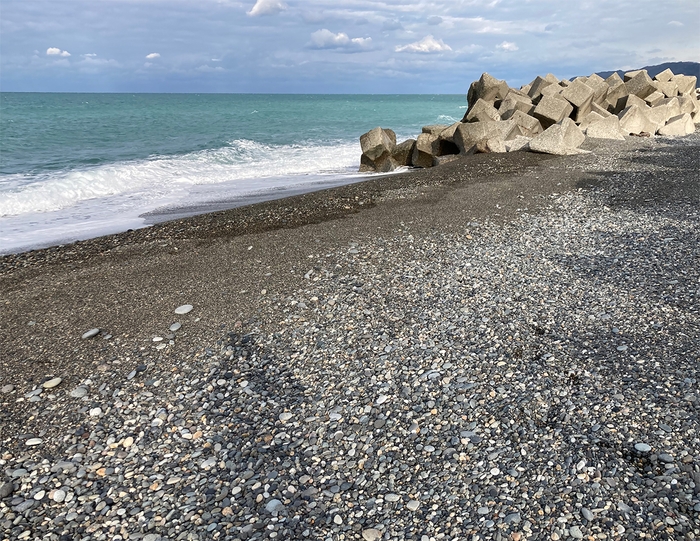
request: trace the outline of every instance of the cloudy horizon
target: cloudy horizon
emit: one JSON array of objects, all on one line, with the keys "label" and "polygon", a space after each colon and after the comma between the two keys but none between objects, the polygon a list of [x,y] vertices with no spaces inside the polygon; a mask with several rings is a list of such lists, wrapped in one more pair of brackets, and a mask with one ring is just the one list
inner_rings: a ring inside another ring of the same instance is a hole
[{"label": "cloudy horizon", "polygon": [[201,0],[195,3],[178,0],[103,0],[99,3],[83,0],[47,1],[3,0],[0,45],[0,85],[1,91],[339,93],[464,93],[469,83],[485,70],[515,86],[529,82],[535,75],[550,72],[565,78],[604,70],[627,69],[673,61],[700,61],[700,39],[695,28],[700,16],[700,4],[693,0],[667,2],[637,1],[604,2],[593,0],[572,5],[552,0],[386,1],[358,0],[334,2],[327,0]]}]

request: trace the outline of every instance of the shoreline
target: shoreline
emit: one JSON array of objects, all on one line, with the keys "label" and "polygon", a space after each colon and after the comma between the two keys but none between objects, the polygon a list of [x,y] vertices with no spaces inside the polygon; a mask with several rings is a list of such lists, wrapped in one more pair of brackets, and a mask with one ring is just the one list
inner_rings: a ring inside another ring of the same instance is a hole
[{"label": "shoreline", "polygon": [[[671,539],[700,533],[692,518],[700,509],[700,452],[697,386],[700,322],[697,310],[700,213],[700,134],[681,139],[631,138],[619,143],[590,143],[591,154],[563,158],[527,153],[474,155],[442,166],[155,225],[145,229],[0,258],[0,466],[0,523],[12,533],[127,536],[260,538],[268,531],[285,538],[344,536],[348,539],[496,536],[513,540],[595,535],[600,539]],[[101,335],[82,340],[83,332],[100,327]],[[175,315],[176,306],[194,305],[189,314]]]}]

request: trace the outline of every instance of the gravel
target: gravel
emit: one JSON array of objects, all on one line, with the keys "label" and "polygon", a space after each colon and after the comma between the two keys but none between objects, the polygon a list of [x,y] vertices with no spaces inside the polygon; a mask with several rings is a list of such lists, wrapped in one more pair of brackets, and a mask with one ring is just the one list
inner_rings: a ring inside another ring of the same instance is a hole
[{"label": "gravel", "polygon": [[[410,222],[331,250],[312,253],[294,288],[260,295],[256,314],[191,352],[177,350],[177,336],[148,345],[176,350],[176,364],[160,367],[156,356],[144,364],[126,357],[85,377],[51,375],[63,385],[3,386],[2,400],[19,403],[32,424],[4,444],[0,461],[0,530],[10,539],[363,539],[367,540],[510,539],[700,539],[700,399],[699,384],[700,210],[697,199],[630,203],[675,164],[597,154],[561,162],[609,178],[599,189],[549,195],[547,212],[531,213],[523,208],[509,222],[474,221],[455,231],[413,227]],[[690,149],[697,154],[698,136],[659,144],[655,152]],[[62,417],[59,436],[40,424]],[[697,167],[684,172],[698,184]]]}]

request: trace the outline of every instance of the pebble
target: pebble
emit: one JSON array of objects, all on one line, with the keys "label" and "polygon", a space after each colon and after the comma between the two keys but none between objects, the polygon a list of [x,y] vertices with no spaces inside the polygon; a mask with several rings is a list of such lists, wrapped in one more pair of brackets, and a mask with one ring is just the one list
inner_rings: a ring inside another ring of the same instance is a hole
[{"label": "pebble", "polygon": [[88,339],[93,337],[99,334],[100,330],[99,328],[94,328],[87,331],[82,335],[82,339]]},{"label": "pebble", "polygon": [[[101,343],[81,367],[93,373],[64,374],[64,383],[81,376],[79,401],[16,379],[18,388],[0,399],[28,420],[1,453],[0,526],[8,539],[66,537],[132,541],[230,539],[498,540],[541,539],[643,539],[650,529],[669,538],[700,538],[695,518],[700,510],[696,473],[698,384],[694,337],[687,332],[700,272],[686,257],[700,246],[700,216],[675,200],[660,212],[643,212],[606,200],[608,192],[648,181],[648,160],[603,159],[596,154],[566,159],[572,169],[595,162],[606,176],[593,188],[545,198],[552,211],[511,213],[506,221],[455,223],[447,229],[406,222],[398,233],[385,228],[362,241],[362,249],[350,257],[343,246],[314,254],[312,265],[287,277],[290,283],[265,295],[239,293],[259,301],[247,321],[161,356],[149,340],[167,329],[131,338]],[[694,159],[691,146],[682,161],[665,163],[672,144],[664,142],[663,174],[695,174],[683,160]],[[627,336],[634,337],[633,354],[602,362]],[[664,288],[663,284],[682,270],[684,287]],[[537,165],[522,170],[524,186],[543,168]],[[454,170],[467,178],[482,165]],[[677,239],[672,247],[659,239],[671,231]],[[662,333],[645,329],[662,317]],[[35,436],[45,441],[34,448],[24,443]],[[621,332],[611,336],[609,318]],[[314,267],[307,281],[301,273]]]},{"label": "pebble", "polygon": [[583,539],[584,537],[583,533],[582,532],[578,526],[573,526],[569,528],[569,535],[575,539]]},{"label": "pebble", "polygon": [[79,386],[70,392],[70,396],[74,398],[81,398],[87,395],[88,391],[87,387],[83,386]]},{"label": "pebble", "polygon": [[373,528],[367,528],[362,531],[362,536],[364,541],[377,541],[381,539],[382,535],[381,531],[377,529]]},{"label": "pebble", "polygon": [[58,377],[57,377],[47,381],[42,384],[43,388],[48,389],[49,389],[53,388],[57,386],[62,382],[62,378]]},{"label": "pebble", "polygon": [[172,332],[175,332],[179,330],[181,327],[181,323],[177,322],[174,323],[169,326],[169,330]]},{"label": "pebble", "polygon": [[179,306],[175,310],[175,314],[179,315],[183,315],[188,313],[193,310],[193,305],[187,304]]},{"label": "pebble", "polygon": [[43,440],[40,438],[30,438],[26,440],[25,445],[28,446],[37,446],[43,443]]},{"label": "pebble", "polygon": [[14,486],[12,482],[7,482],[1,485],[0,486],[0,499],[2,499],[6,498],[11,495],[14,491]]},{"label": "pebble", "polygon": [[102,415],[102,409],[99,407],[94,407],[96,408],[91,408],[89,411],[89,415],[92,417],[97,417],[101,415]]},{"label": "pebble", "polygon": [[15,386],[11,384],[7,384],[0,388],[0,392],[4,393],[2,394],[7,394],[12,392],[14,390]]},{"label": "pebble", "polygon": [[638,452],[642,453],[646,453],[652,450],[651,446],[645,443],[639,442],[641,443],[636,443],[634,447]]}]

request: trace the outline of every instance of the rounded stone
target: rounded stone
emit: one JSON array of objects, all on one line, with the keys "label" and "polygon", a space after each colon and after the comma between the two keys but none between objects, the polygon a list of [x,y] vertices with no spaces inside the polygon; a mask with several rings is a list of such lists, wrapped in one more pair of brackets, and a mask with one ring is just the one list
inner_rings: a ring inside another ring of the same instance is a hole
[{"label": "rounded stone", "polygon": [[14,385],[10,384],[7,384],[0,388],[0,393],[1,391],[4,395],[5,394],[12,392],[14,389]]},{"label": "rounded stone", "polygon": [[126,438],[123,440],[122,445],[124,448],[128,448],[132,446],[134,442],[134,438],[130,436]]},{"label": "rounded stone", "polygon": [[279,415],[279,420],[283,422],[290,420],[293,416],[294,415],[288,412],[284,412]]},{"label": "rounded stone", "polygon": [[172,332],[175,332],[181,328],[181,323],[177,322],[174,323],[169,326],[169,330]]},{"label": "rounded stone", "polygon": [[44,441],[40,438],[31,438],[27,440],[26,439],[25,445],[28,446],[35,446],[39,445]]},{"label": "rounded stone", "polygon": [[94,328],[87,331],[82,335],[82,339],[88,339],[93,337],[100,333],[100,329],[98,328]]},{"label": "rounded stone", "polygon": [[645,453],[651,451],[651,446],[645,443],[638,443],[634,445],[635,449],[639,452]]},{"label": "rounded stone", "polygon": [[266,509],[269,513],[273,513],[278,512],[278,513],[284,509],[284,504],[278,499],[272,499],[267,503],[265,507]]},{"label": "rounded stone", "polygon": [[416,511],[419,507],[420,503],[418,501],[414,500],[410,500],[406,505],[407,509],[409,509],[411,511]]},{"label": "rounded stone", "polygon": [[400,498],[401,497],[397,494],[392,493],[385,495],[384,499],[389,502],[397,502]]},{"label": "rounded stone", "polygon": [[183,315],[188,313],[193,310],[193,305],[187,304],[179,306],[175,310],[175,314],[179,315]]},{"label": "rounded stone", "polygon": [[80,386],[71,391],[70,396],[74,398],[81,398],[87,395],[88,393],[88,389],[84,386]]},{"label": "rounded stone", "polygon": [[380,530],[373,528],[363,530],[362,535],[364,541],[376,541],[380,539],[382,535]]},{"label": "rounded stone", "polygon": [[62,382],[62,378],[58,377],[55,377],[43,383],[42,385],[45,389],[49,389],[53,388],[57,386]]},{"label": "rounded stone", "polygon": [[56,489],[58,490],[55,490],[52,497],[53,501],[57,503],[61,503],[65,500],[66,496],[66,492],[65,491],[61,489]]}]

